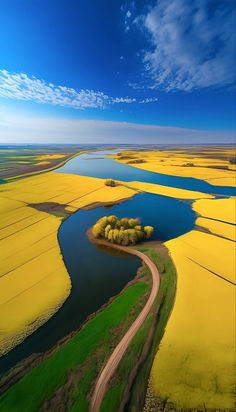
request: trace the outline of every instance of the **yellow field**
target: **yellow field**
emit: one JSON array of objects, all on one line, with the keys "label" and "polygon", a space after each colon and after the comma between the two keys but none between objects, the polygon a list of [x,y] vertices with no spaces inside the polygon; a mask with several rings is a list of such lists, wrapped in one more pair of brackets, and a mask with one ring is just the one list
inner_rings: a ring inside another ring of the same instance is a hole
[{"label": "yellow field", "polygon": [[[152,368],[151,381],[156,394],[163,399],[167,398],[178,408],[192,408],[233,409],[234,404],[233,389],[235,381],[234,375],[235,357],[235,287],[231,282],[235,282],[235,246],[232,241],[207,233],[192,230],[188,233],[166,243],[177,268],[178,278],[176,302],[163,339]],[[195,202],[194,208],[201,211],[202,216],[204,216],[204,209],[209,217],[211,211],[218,211],[223,220],[231,220],[232,216],[228,214],[231,209],[232,199],[224,200],[225,208],[221,208],[223,200],[199,200]],[[221,232],[228,234],[227,223],[225,223],[226,228],[221,227]],[[216,224],[211,231],[218,234],[219,229]]]},{"label": "yellow field", "polygon": [[0,354],[5,353],[19,343],[51,317],[59,308],[68,296],[71,288],[70,279],[63,262],[57,239],[57,234],[61,221],[61,217],[53,215],[50,211],[40,211],[29,205],[47,202],[62,205],[67,212],[73,212],[80,208],[96,202],[113,202],[129,197],[136,193],[134,190],[120,186],[113,188],[105,186],[103,180],[86,177],[51,172],[10,183],[1,186],[0,203],[1,220],[0,225],[1,252],[0,263],[0,288],[1,292],[0,309]]},{"label": "yellow field", "polygon": [[129,186],[138,190],[161,195],[170,197],[174,198],[185,199],[191,199],[189,200],[198,199],[210,199],[214,197],[214,196],[200,192],[193,191],[171,187],[155,184],[139,182],[129,182]]},{"label": "yellow field", "polygon": [[212,233],[230,240],[236,241],[236,229],[234,225],[236,217],[236,198],[231,198],[229,199],[220,199],[216,201],[202,200],[197,201],[193,204],[193,208],[200,216],[202,215],[205,217],[197,217],[196,224],[201,227],[205,228]]},{"label": "yellow field", "polygon": [[[235,150],[231,149],[226,152],[222,148],[222,151],[215,152],[220,158],[212,158],[209,156],[213,153],[209,150],[207,151],[209,158],[202,155],[195,156],[197,154],[178,151],[160,151],[122,152],[121,156],[117,155],[112,157],[118,161],[143,170],[177,176],[186,177],[193,177],[199,179],[204,180],[213,185],[236,186],[235,165],[230,163],[229,160],[222,160],[219,155],[232,156],[235,154]],[[143,163],[133,163],[136,161],[140,161],[140,159],[144,161]]]},{"label": "yellow field", "polygon": [[37,163],[36,162],[36,166],[48,165],[51,163],[48,161],[41,161]]},{"label": "yellow field", "polygon": [[67,156],[64,154],[45,154],[47,155],[42,155],[35,157],[35,160],[39,160],[40,161],[56,159],[61,159]]},{"label": "yellow field", "polygon": [[199,217],[196,221],[196,225],[197,225],[208,230],[212,233],[225,238],[233,241],[236,242],[236,229],[234,225],[225,223],[218,221],[213,220],[206,218]]},{"label": "yellow field", "polygon": [[229,199],[220,199],[212,201],[213,200],[200,200],[196,202],[193,204],[193,208],[199,215],[213,219],[215,219],[221,221],[235,224],[236,216],[236,199],[232,197]]}]

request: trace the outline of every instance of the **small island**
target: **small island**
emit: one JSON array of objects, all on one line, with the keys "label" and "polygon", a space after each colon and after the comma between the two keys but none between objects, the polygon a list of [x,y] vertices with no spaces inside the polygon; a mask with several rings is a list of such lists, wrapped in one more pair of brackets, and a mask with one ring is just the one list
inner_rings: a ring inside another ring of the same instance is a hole
[{"label": "small island", "polygon": [[95,238],[100,239],[106,240],[112,243],[125,246],[132,245],[145,240],[150,239],[155,229],[151,226],[142,226],[138,218],[123,218],[119,219],[116,215],[111,215],[109,216],[105,216],[99,219],[94,225],[92,229],[92,233]]}]

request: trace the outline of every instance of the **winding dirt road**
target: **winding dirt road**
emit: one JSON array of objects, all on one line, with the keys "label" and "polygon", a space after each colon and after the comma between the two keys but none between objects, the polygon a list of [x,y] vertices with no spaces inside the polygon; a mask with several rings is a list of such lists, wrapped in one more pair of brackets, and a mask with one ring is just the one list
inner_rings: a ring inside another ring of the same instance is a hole
[{"label": "winding dirt road", "polygon": [[[114,350],[98,378],[92,397],[90,407],[90,412],[99,412],[105,394],[110,380],[118,366],[128,347],[131,341],[141,327],[150,311],[158,292],[160,283],[160,275],[158,270],[156,266],[152,260],[147,256],[141,252],[130,248],[117,245],[109,245],[110,247],[138,256],[149,268],[152,274],[152,279],[153,283],[151,292],[147,301],[141,312]],[[107,242],[105,242],[107,246]]]}]

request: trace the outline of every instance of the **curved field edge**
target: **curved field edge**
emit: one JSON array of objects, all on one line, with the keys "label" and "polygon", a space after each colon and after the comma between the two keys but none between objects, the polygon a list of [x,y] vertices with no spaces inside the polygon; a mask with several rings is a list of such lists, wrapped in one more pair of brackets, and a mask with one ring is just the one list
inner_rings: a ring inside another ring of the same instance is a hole
[{"label": "curved field edge", "polygon": [[0,199],[1,219],[0,223],[1,253],[0,262],[1,266],[0,283],[1,295],[0,299],[1,309],[0,330],[1,328],[0,351],[3,355],[20,343],[54,314],[64,302],[69,295],[71,286],[69,276],[62,257],[57,237],[58,230],[63,219],[76,211],[89,205],[99,205],[103,203],[115,203],[133,196],[138,192],[120,185],[114,188],[109,188],[104,185],[104,180],[100,179],[73,175],[62,174],[50,172],[14,182],[2,185]]},{"label": "curved field edge", "polygon": [[[0,194],[1,212],[0,235],[2,239],[1,256],[1,262],[2,277],[0,277],[0,286],[2,293],[0,327],[2,331],[0,342],[1,353],[4,354],[20,343],[35,330],[46,322],[60,307],[69,295],[70,291],[70,279],[63,262],[56,235],[62,219],[81,208],[122,201],[135,195],[140,189],[128,185],[121,182],[115,188],[104,186],[104,179],[50,172],[4,184]],[[180,196],[175,190],[171,196],[176,197]],[[153,190],[142,186],[141,190],[149,191]],[[191,197],[192,195],[189,190],[184,196]],[[33,272],[34,276],[29,277],[29,273]],[[165,196],[171,194],[164,191]],[[52,266],[56,270],[52,273]],[[154,192],[159,193],[159,188]],[[27,306],[27,310],[23,309]]]},{"label": "curved field edge", "polygon": [[108,156],[121,163],[124,163],[136,168],[153,172],[175,176],[186,177],[191,177],[203,180],[214,186],[236,186],[235,175],[235,164],[231,161],[235,162],[235,148],[233,147],[229,150],[225,151],[223,147],[213,153],[210,148],[205,147],[203,150],[197,153],[191,152],[190,148],[181,150],[175,150],[131,151],[123,151],[119,154],[115,155],[113,154]]},{"label": "curved field edge", "polygon": [[221,233],[227,234],[235,218],[234,199],[200,200],[194,203],[193,207],[203,218],[212,219],[211,233],[203,232],[195,229],[177,238],[164,243],[169,250],[178,272],[178,285],[174,309],[171,315],[160,349],[155,358],[151,373],[151,384],[149,400],[152,408],[171,410],[199,410],[226,411],[234,409],[235,361],[235,288],[233,284],[235,264],[235,246],[232,241],[219,235],[219,226],[214,224],[221,222]]},{"label": "curved field edge", "polygon": [[40,410],[45,411],[56,410],[63,405],[63,411],[73,410],[75,402],[80,402],[79,411],[87,411],[89,407],[89,394],[92,386],[103,364],[109,356],[113,349],[119,341],[122,334],[124,334],[138,314],[145,303],[149,294],[150,288],[150,276],[138,275],[134,282],[127,286],[122,293],[104,308],[95,314],[94,318],[87,321],[81,329],[67,342],[57,349],[53,354],[43,361],[29,372],[19,381],[0,397],[0,408],[1,412],[6,412],[13,411],[24,412],[28,411],[32,412]]},{"label": "curved field edge", "polygon": [[[158,268],[160,275],[160,288],[151,311],[149,315],[136,335],[133,339],[115,374],[110,383],[109,388],[103,400],[101,412],[115,412],[124,410],[128,412],[135,411],[141,411],[143,407],[145,399],[147,386],[151,368],[157,350],[165,330],[167,322],[174,304],[176,285],[176,271],[167,250],[163,245],[156,242],[148,242],[148,244],[143,246],[136,246],[135,248],[150,257]],[[142,271],[147,272],[148,268],[143,265]]]}]

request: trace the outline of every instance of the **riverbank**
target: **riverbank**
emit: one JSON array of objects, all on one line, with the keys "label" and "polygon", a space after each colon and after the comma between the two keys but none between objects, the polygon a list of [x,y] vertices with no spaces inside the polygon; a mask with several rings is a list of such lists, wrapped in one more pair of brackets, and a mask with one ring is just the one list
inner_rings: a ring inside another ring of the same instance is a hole
[{"label": "riverbank", "polygon": [[[160,275],[160,287],[157,295],[150,312],[136,336],[133,339],[118,368],[110,382],[101,407],[102,412],[110,411],[111,412],[123,411],[124,409],[128,412],[134,411],[141,411],[144,405],[149,376],[153,361],[158,349],[174,304],[176,287],[176,271],[166,248],[161,242],[155,241],[151,241],[141,245],[136,245],[134,248],[150,258],[158,268]],[[145,265],[142,270],[147,271],[148,269]]]},{"label": "riverbank", "polygon": [[160,275],[156,265],[149,257],[136,248],[112,244],[107,241],[95,238],[92,233],[92,230],[88,230],[88,235],[91,241],[98,245],[115,248],[114,249],[138,256],[148,268],[152,276],[152,288],[148,300],[140,313],[114,350],[101,372],[96,384],[91,401],[91,411],[97,412],[99,411],[110,380],[113,376],[120,362],[124,356],[133,338],[135,338],[150,312],[159,290],[160,282]]},{"label": "riverbank", "polygon": [[212,185],[225,186],[236,186],[235,175],[235,148],[222,147],[220,148],[208,147],[204,147],[195,149],[190,147],[181,149],[170,150],[136,151],[124,151],[117,155],[109,155],[117,161],[142,170],[174,176],[188,177],[192,177],[206,181]]},{"label": "riverbank", "polygon": [[[202,220],[211,224],[211,233],[193,230],[177,238],[165,243],[177,268],[178,274],[178,284],[175,305],[163,339],[162,344],[153,364],[151,375],[151,381],[153,392],[156,397],[156,408],[162,408],[165,403],[166,410],[212,410],[216,411],[234,410],[234,397],[233,390],[235,381],[234,376],[235,348],[235,244],[230,238],[226,238],[231,232],[232,224],[235,219],[235,199],[216,199],[212,200],[198,200],[192,206],[200,215],[196,221],[203,224]],[[161,400],[168,398],[167,404]]]},{"label": "riverbank", "polygon": [[[1,275],[0,279],[1,295],[1,318],[0,325],[1,329],[0,350],[2,355],[6,353],[21,342],[34,331],[47,321],[61,306],[69,296],[71,285],[69,276],[62,257],[57,237],[58,230],[65,215],[69,215],[79,209],[97,202],[118,202],[134,195],[136,191],[120,186],[113,188],[106,188],[103,179],[99,179],[73,175],[67,175],[51,172],[46,174],[36,176],[3,185],[1,189],[1,221],[0,236],[2,240],[1,257]],[[58,208],[63,208],[64,214],[58,213]]]},{"label": "riverbank", "polygon": [[89,406],[89,395],[92,385],[100,371],[103,362],[105,362],[110,353],[120,339],[121,334],[127,330],[137,316],[146,301],[149,294],[150,286],[150,276],[147,274],[138,274],[134,281],[129,284],[122,292],[111,301],[94,316],[86,322],[79,332],[74,335],[71,339],[56,350],[49,358],[45,360],[30,371],[1,397],[0,404],[1,411],[10,411],[16,405],[19,412],[27,410],[33,411],[44,410],[58,410],[57,407],[62,406],[64,411],[71,410],[87,411]]}]

